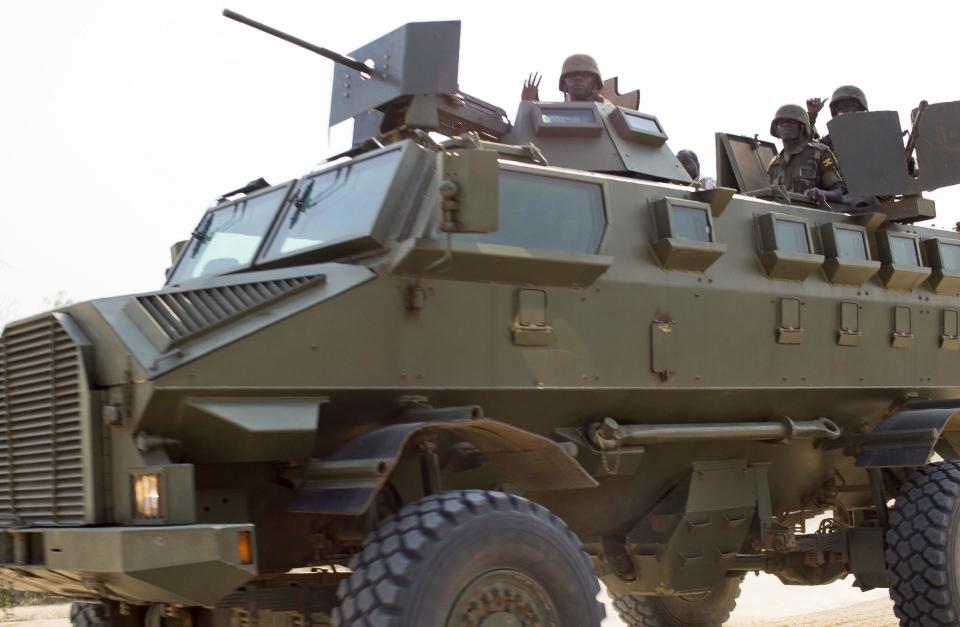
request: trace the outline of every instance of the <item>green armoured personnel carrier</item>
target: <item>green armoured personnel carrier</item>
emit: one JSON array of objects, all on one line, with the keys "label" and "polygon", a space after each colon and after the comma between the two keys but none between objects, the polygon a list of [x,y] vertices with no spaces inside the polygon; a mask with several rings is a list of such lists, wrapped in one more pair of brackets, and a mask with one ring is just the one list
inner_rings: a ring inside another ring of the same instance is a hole
[{"label": "green armoured personnel carrier", "polygon": [[[744,572],[771,572],[788,584],[817,585],[852,574],[861,588],[889,587],[904,625],[956,625],[960,613],[960,336],[960,234],[912,225],[933,210],[921,192],[958,182],[960,103],[931,104],[913,132],[919,170],[908,171],[897,115],[881,111],[840,116],[829,125],[852,195],[893,197],[854,212],[826,211],[766,185],[757,172],[771,146],[732,134],[717,137],[720,190],[696,190],[672,153],[658,118],[616,104],[523,102],[511,125],[501,109],[458,91],[459,22],[409,24],[345,57],[231,15],[336,60],[331,123],[355,118],[355,148],[300,179],[270,186],[260,180],[225,196],[205,213],[158,291],[81,303],[6,325],[0,340],[0,586],[73,597],[75,625],[136,626],[316,625],[425,627],[598,626],[597,577],[605,583],[628,625],[720,626],[733,607]],[[805,519],[828,511],[818,529],[804,529]]]}]

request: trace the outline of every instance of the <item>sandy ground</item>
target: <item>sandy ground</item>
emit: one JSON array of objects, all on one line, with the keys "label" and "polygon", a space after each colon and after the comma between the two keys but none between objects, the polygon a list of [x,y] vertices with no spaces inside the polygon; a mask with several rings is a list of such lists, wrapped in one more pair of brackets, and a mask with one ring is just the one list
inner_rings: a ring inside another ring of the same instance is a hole
[{"label": "sandy ground", "polygon": [[[726,627],[898,627],[899,623],[894,614],[886,589],[864,592],[852,587],[852,578],[825,586],[807,587],[785,586],[775,577],[768,575],[757,576],[750,574],[745,580],[736,609]],[[608,602],[607,617],[602,627],[625,627]]]},{"label": "sandy ground", "polygon": [[[727,627],[895,627],[899,625],[892,612],[892,605],[885,590],[876,590],[864,593],[852,587],[848,580],[821,587],[784,587],[776,578],[766,575],[758,577],[748,575],[737,607]],[[23,607],[6,612],[0,611],[0,623],[18,627],[69,627],[68,613],[69,605],[51,605],[53,606]],[[624,627],[624,623],[617,618],[615,610],[607,603],[608,617],[602,627]]]}]

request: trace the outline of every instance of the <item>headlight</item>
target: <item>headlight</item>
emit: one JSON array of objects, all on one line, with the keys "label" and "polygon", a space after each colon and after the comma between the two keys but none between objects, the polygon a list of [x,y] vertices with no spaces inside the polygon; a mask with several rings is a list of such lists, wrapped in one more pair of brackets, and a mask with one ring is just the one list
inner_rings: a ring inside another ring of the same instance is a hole
[{"label": "headlight", "polygon": [[133,524],[190,524],[196,522],[196,493],[194,485],[193,466],[189,464],[168,464],[134,469],[130,471],[131,499],[130,512]]},{"label": "headlight", "polygon": [[160,473],[145,473],[133,476],[134,508],[134,517],[138,519],[162,519],[161,477]]}]

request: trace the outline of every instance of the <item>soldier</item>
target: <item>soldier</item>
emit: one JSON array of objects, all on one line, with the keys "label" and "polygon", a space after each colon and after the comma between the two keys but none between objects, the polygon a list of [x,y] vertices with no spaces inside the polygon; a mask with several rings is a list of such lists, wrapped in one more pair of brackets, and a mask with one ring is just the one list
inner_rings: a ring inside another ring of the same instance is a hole
[{"label": "soldier", "polygon": [[717,188],[716,182],[713,178],[700,175],[700,165],[698,157],[692,150],[685,149],[679,151],[676,155],[678,160],[693,180],[694,187],[707,190]]},{"label": "soldier", "polygon": [[[836,89],[830,99],[830,109],[832,118],[847,113],[868,111],[867,99],[863,91],[858,87],[851,85],[844,85]],[[829,135],[820,138],[815,126],[818,115],[824,105],[824,100],[820,98],[807,99],[806,106],[812,131],[812,138],[818,138],[820,142],[832,150],[833,148],[832,141]]]},{"label": "soldier", "polygon": [[[559,90],[566,94],[568,100],[576,102],[583,101],[607,102],[605,98],[600,94],[603,84],[602,78],[596,61],[592,56],[585,54],[575,54],[570,56],[564,61],[559,82]],[[538,88],[542,77],[537,73],[532,73],[524,83],[521,99],[531,101],[539,100]]]},{"label": "soldier", "polygon": [[788,104],[779,108],[772,122],[770,131],[772,135],[782,140],[784,149],[773,159],[768,167],[768,173],[772,185],[783,186],[787,191],[804,194],[818,203],[829,202],[842,202],[843,182],[833,152],[825,145],[811,141],[811,125],[806,111],[801,106]]}]

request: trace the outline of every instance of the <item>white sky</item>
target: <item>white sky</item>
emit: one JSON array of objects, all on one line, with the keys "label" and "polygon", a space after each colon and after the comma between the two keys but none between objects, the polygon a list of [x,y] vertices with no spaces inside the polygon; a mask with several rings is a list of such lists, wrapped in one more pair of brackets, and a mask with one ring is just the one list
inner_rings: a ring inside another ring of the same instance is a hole
[{"label": "white sky", "polygon": [[[605,77],[620,75],[621,90],[642,89],[641,110],[658,115],[674,149],[691,148],[699,154],[705,173],[714,174],[714,131],[766,137],[770,120],[778,105],[831,94],[836,85],[855,83],[865,90],[873,110],[898,110],[904,123],[921,98],[936,102],[960,99],[956,65],[960,56],[953,3],[835,2],[819,5],[760,2],[438,2],[309,2],[305,0],[180,0],[158,4],[125,0],[3,0],[0,15],[0,322],[42,311],[61,290],[75,300],[155,289],[162,284],[172,242],[186,238],[210,202],[219,194],[263,175],[273,184],[299,176],[350,141],[348,133],[326,131],[332,62],[219,16],[224,6],[344,54],[408,21],[462,19],[460,89],[515,113],[522,80],[533,69],[543,72],[542,98],[560,98],[556,86],[560,63],[571,52],[594,54]],[[955,187],[930,194],[939,203],[937,225],[950,226],[960,218],[960,192]]]}]

